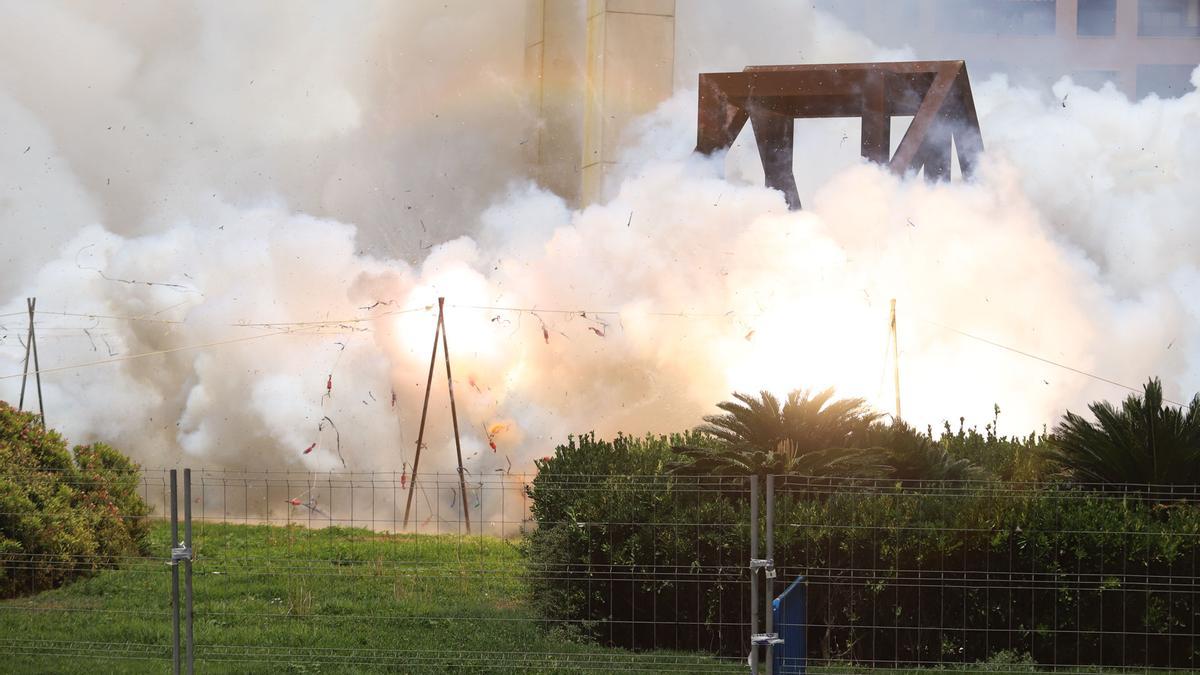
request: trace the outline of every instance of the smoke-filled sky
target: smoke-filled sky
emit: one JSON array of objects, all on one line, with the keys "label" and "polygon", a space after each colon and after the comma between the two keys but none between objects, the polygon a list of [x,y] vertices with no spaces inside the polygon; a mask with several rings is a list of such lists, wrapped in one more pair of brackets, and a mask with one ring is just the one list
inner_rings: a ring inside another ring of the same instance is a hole
[{"label": "smoke-filled sky", "polygon": [[[988,154],[977,181],[932,186],[860,163],[853,120],[799,124],[797,176],[806,210],[789,214],[781,194],[765,189],[748,134],[723,158],[695,157],[695,73],[754,64],[903,59],[914,53],[903,45],[877,46],[838,21],[799,4],[681,3],[676,28],[676,94],[632,128],[610,200],[576,211],[532,180],[520,144],[534,123],[523,81],[524,3],[131,2],[122,5],[48,0],[0,3],[0,357],[0,399],[17,401],[26,296],[38,296],[38,340],[48,421],[75,441],[108,440],[146,464],[301,469],[398,469],[412,459],[439,294],[448,296],[447,326],[465,454],[474,472],[528,468],[570,432],[666,432],[689,428],[731,391],[831,386],[891,410],[888,299],[897,298],[904,416],[920,426],[965,417],[982,425],[999,404],[1001,432],[1033,432],[1093,399],[1124,397],[1125,390],[958,334],[948,327],[1135,387],[1157,374],[1177,401],[1200,388],[1199,230],[1200,94],[1133,102],[1111,87],[1096,92],[1062,80],[1049,89],[1020,88],[999,77],[973,83]],[[453,465],[444,370],[434,378],[428,443],[434,468]]]}]

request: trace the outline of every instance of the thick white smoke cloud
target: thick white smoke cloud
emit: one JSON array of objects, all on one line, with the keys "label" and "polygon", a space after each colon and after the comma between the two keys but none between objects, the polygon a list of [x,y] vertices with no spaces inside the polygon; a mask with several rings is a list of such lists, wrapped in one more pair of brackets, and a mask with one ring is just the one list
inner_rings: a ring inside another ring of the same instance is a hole
[{"label": "thick white smoke cloud", "polygon": [[[965,338],[940,323],[1132,385],[1160,373],[1174,398],[1199,388],[1200,323],[1188,300],[1200,284],[1192,216],[1200,205],[1200,94],[1134,103],[1112,90],[1096,92],[1061,81],[1051,93],[1016,88],[999,79],[974,83],[989,158],[977,182],[930,186],[859,163],[854,125],[834,122],[798,126],[797,173],[807,210],[789,214],[780,194],[764,189],[752,146],[743,139],[725,158],[695,158],[695,71],[759,63],[896,58],[821,15],[795,7],[786,21],[760,22],[758,5],[731,21],[727,5],[699,4],[678,19],[680,93],[637,125],[612,199],[576,212],[526,179],[519,161],[521,5],[479,10],[407,3],[283,6],[147,5],[114,18],[70,4],[12,5],[0,72],[0,170],[7,190],[0,218],[6,236],[0,376],[20,371],[23,296],[37,295],[44,310],[138,318],[134,321],[45,314],[39,346],[46,369],[155,351],[170,353],[44,375],[48,418],[75,440],[109,439],[147,464],[303,469],[399,469],[412,456],[435,319],[427,307],[444,294],[465,454],[473,474],[526,469],[572,431],[672,431],[689,427],[731,391],[833,386],[891,409],[884,355],[888,298],[898,298],[906,418],[931,425],[961,415],[983,422],[998,403],[1005,431],[1030,431],[1093,398],[1123,396],[1120,389]],[[434,383],[426,468],[449,469],[453,455],[441,364]],[[0,379],[0,397],[15,401],[18,379]]]}]

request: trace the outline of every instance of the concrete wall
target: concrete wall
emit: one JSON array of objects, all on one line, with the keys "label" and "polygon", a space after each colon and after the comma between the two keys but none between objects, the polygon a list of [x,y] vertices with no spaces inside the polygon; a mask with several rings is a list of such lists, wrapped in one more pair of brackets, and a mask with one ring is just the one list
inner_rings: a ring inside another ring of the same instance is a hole
[{"label": "concrete wall", "polygon": [[615,163],[620,142],[629,123],[671,96],[674,70],[675,0],[589,0],[586,4],[572,0],[527,0],[526,72],[533,106],[539,122],[528,143],[527,155],[541,183],[577,207],[601,199]]}]

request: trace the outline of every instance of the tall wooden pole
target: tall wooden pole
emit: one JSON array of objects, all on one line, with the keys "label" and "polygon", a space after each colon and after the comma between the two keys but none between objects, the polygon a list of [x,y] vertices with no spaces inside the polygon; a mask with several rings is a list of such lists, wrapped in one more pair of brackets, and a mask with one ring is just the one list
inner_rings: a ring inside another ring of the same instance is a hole
[{"label": "tall wooden pole", "polygon": [[890,303],[890,328],[892,340],[892,344],[894,371],[895,409],[895,421],[899,422],[901,418],[900,378],[899,365],[898,339],[896,313],[896,300],[893,298]]},{"label": "tall wooden pole", "polygon": [[452,423],[456,448],[458,474],[460,481],[460,491],[465,528],[469,535],[470,527],[469,506],[467,502],[467,493],[465,485],[465,480],[459,429],[457,421],[456,406],[453,388],[453,383],[446,331],[443,312],[444,298],[439,296],[439,322],[441,326],[441,333],[444,358],[445,362],[452,418]]},{"label": "tall wooden pole", "polygon": [[36,332],[34,326],[34,316],[36,304],[36,298],[29,299],[30,331],[31,343],[33,358],[35,379],[39,403],[39,415],[43,429],[46,427],[44,411],[44,402],[40,378],[40,366],[36,341]]},{"label": "tall wooden pole", "polygon": [[25,353],[23,367],[23,372],[19,397],[18,410],[23,410],[23,405],[27,381],[34,327],[33,322],[33,310],[30,302],[36,302],[31,298],[27,298],[27,309],[30,314],[27,336],[25,343]]},{"label": "tall wooden pole", "polygon": [[419,428],[416,451],[414,458],[413,474],[407,498],[403,526],[407,529],[414,494],[417,486],[417,474],[425,429],[433,375],[438,347],[438,341],[442,326],[442,307],[439,302],[439,314],[435,332],[432,352]]},{"label": "tall wooden pole", "polygon": [[36,343],[35,320],[36,298],[27,298],[27,308],[29,316],[29,322],[24,361],[22,381],[19,398],[18,410],[22,410],[29,371],[29,360],[31,353],[33,358],[33,364],[36,386],[39,402],[39,416],[42,427],[45,428],[44,404],[40,379],[40,367]]}]

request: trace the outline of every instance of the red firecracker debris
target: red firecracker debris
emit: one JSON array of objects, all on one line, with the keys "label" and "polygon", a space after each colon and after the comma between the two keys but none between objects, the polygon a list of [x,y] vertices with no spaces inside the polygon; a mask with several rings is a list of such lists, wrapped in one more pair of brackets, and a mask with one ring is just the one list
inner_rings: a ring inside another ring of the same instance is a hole
[{"label": "red firecracker debris", "polygon": [[292,498],[285,501],[293,506],[301,506],[303,503],[301,499],[297,498]]},{"label": "red firecracker debris", "polygon": [[317,444],[315,441],[302,452],[306,455],[311,453],[315,448]]},{"label": "red firecracker debris", "polygon": [[402,473],[400,478],[401,486],[401,490],[406,489],[407,485],[408,475],[407,477],[406,466],[402,469]]},{"label": "red firecracker debris", "polygon": [[542,329],[544,339],[546,344],[549,344],[550,340],[550,336],[548,330],[544,325]]},{"label": "red firecracker debris", "polygon": [[331,395],[332,387],[332,374],[329,374],[327,380],[327,394]]}]

